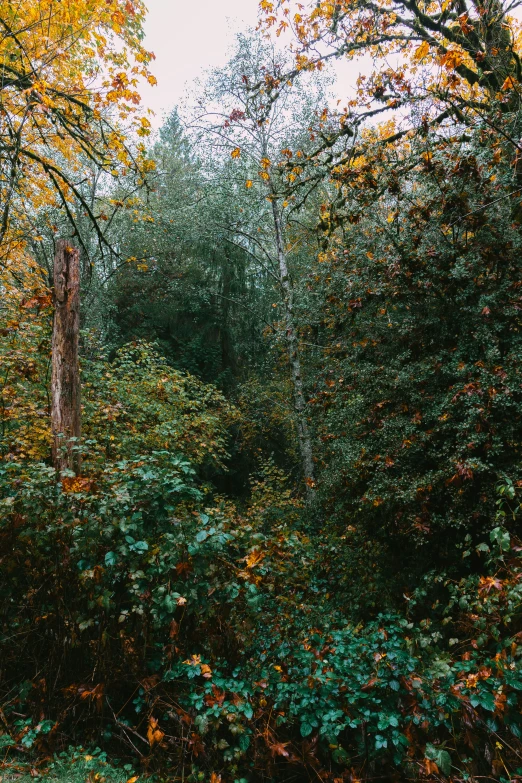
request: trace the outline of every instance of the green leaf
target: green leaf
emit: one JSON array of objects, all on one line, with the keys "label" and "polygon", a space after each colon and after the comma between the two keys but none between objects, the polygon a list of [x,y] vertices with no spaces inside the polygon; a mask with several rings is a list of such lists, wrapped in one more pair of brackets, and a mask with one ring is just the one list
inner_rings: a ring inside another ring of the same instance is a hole
[{"label": "green leaf", "polygon": [[511,545],[510,540],[510,536],[507,530],[501,527],[495,527],[490,533],[490,540],[495,543],[497,543],[502,551],[509,551]]},{"label": "green leaf", "polygon": [[105,558],[105,564],[107,567],[115,565],[116,561],[117,561],[117,557],[115,553],[111,551],[110,551],[106,553]]},{"label": "green leaf", "polygon": [[427,743],[425,751],[425,755],[429,760],[434,761],[441,772],[446,776],[450,774],[451,770],[451,758],[449,753],[442,748],[438,748],[429,743]]}]

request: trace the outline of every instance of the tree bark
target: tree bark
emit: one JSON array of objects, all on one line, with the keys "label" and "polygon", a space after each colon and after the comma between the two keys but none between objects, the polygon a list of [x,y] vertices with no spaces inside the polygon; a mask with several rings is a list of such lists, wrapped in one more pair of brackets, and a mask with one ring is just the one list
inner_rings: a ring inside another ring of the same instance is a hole
[{"label": "tree bark", "polygon": [[79,475],[81,466],[80,453],[73,447],[78,446],[81,433],[80,384],[78,349],[79,344],[80,302],[80,253],[65,240],[58,240],[54,263],[54,316],[52,340],[51,411],[52,445],[53,464],[58,472],[68,469]]},{"label": "tree bark", "polygon": [[289,274],[284,244],[284,239],[282,226],[276,198],[273,194],[271,200],[275,234],[280,283],[282,288],[286,330],[285,334],[294,391],[294,407],[296,418],[302,469],[306,485],[307,497],[311,499],[314,489],[315,481],[312,443],[306,413],[306,403],[304,395],[298,340],[294,324],[293,305],[293,290]]}]

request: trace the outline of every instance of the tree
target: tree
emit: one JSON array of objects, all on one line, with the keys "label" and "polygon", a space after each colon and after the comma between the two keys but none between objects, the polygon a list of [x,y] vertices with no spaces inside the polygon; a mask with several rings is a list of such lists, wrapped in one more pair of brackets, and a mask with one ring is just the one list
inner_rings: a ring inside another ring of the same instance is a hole
[{"label": "tree", "polygon": [[80,309],[80,272],[79,251],[69,246],[68,241],[60,240],[54,262],[54,318],[52,340],[51,413],[51,425],[53,437],[53,462],[59,474],[64,468],[79,474],[81,465],[78,447],[81,430],[81,394],[78,350],[79,344]]},{"label": "tree", "polygon": [[[306,159],[302,176],[288,192],[301,190],[302,186],[320,182],[331,172],[337,173],[367,153],[363,129],[382,118],[382,133],[372,141],[382,147],[403,138],[425,137],[429,127],[439,127],[449,136],[487,125],[509,142],[520,185],[520,168],[517,162],[520,155],[520,82],[522,75],[519,32],[511,13],[517,4],[495,0],[485,3],[463,0],[426,4],[408,0],[393,2],[323,2],[309,6],[264,0],[260,4],[269,28],[279,23],[278,32],[291,27],[298,43],[294,69],[287,71],[287,79],[303,71],[320,69],[330,57],[354,59],[361,55],[372,56],[374,66],[369,73],[359,78],[355,95],[345,100],[343,109],[326,114],[316,126],[316,149]],[[277,99],[279,84],[278,79],[271,84],[268,104]]]},{"label": "tree", "polygon": [[[293,156],[290,146],[298,150],[297,159],[303,156],[302,147],[308,144],[307,127],[315,113],[322,111],[324,103],[324,84],[311,82],[297,90],[289,80],[284,84],[285,59],[257,35],[239,36],[236,52],[224,69],[213,72],[199,101],[193,123],[211,143],[215,155],[227,156],[237,167],[227,167],[230,185],[237,192],[248,193],[248,201],[242,197],[240,213],[231,217],[226,227],[232,242],[247,250],[252,258],[276,283],[283,312],[283,330],[291,376],[302,472],[309,495],[314,485],[314,467],[312,438],[309,427],[302,365],[295,313],[294,288],[289,262],[292,246],[289,240],[289,203],[281,193],[279,169],[276,162]],[[279,85],[278,98],[268,105],[267,91],[271,91],[276,80]],[[222,178],[224,166],[215,168]],[[298,161],[294,166],[300,171]]]},{"label": "tree", "polygon": [[125,135],[133,131],[145,136],[151,127],[148,118],[136,112],[140,99],[137,90],[139,77],[155,82],[147,67],[152,56],[141,44],[144,7],[140,0],[113,0],[106,2],[83,0],[66,3],[45,0],[36,5],[30,0],[15,4],[3,2],[0,9],[0,49],[2,56],[0,148],[0,247],[5,260],[13,243],[21,238],[27,241],[31,235],[32,219],[39,209],[54,204],[65,212],[74,230],[79,214],[86,213],[97,233],[99,242],[104,242],[99,215],[82,187],[90,167],[111,178],[132,170],[143,170],[142,147],[129,144]]},{"label": "tree", "polygon": [[[215,192],[215,181],[210,182],[194,141],[183,128],[176,109],[167,118],[149,152],[156,168],[149,178],[149,188],[139,187],[106,230],[123,263],[114,256],[105,267],[97,263],[96,269],[112,319],[112,339],[118,341],[139,338],[159,341],[164,353],[175,366],[228,389],[232,388],[263,351],[259,325],[253,325],[265,293],[247,273],[248,256],[245,250],[232,244],[221,226],[226,212],[233,211],[234,195]],[[124,195],[115,189],[110,200],[124,201]]]}]

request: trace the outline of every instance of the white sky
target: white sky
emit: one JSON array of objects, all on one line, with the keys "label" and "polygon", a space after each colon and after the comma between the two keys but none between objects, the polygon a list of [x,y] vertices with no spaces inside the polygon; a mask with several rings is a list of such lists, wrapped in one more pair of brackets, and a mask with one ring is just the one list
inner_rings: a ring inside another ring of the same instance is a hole
[{"label": "white sky", "polygon": [[145,26],[146,37],[143,45],[157,56],[150,67],[159,82],[153,89],[143,85],[141,92],[144,105],[153,109],[156,114],[154,125],[160,124],[162,114],[181,101],[187,86],[207,68],[226,64],[227,53],[233,42],[235,32],[257,24],[258,0],[148,0],[147,5],[149,11]]},{"label": "white sky", "polygon": [[[159,81],[156,87],[143,86],[141,90],[144,105],[157,113],[152,123],[156,127],[160,125],[163,114],[181,101],[189,84],[208,68],[225,64],[236,33],[248,27],[255,27],[258,19],[258,0],[148,0],[147,4],[149,11],[145,27],[145,47],[155,53],[156,59],[151,65],[151,70]],[[337,90],[341,99],[353,84],[364,63],[344,63],[336,65],[338,76]]]}]

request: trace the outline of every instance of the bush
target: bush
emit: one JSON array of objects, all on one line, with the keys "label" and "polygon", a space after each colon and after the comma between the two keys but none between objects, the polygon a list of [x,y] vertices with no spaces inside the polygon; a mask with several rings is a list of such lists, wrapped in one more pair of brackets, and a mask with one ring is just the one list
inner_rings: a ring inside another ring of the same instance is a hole
[{"label": "bush", "polygon": [[[443,776],[500,773],[502,763],[516,770],[521,734],[522,681],[519,652],[522,569],[519,541],[507,532],[505,494],[489,539],[478,544],[476,556],[488,559],[480,572],[455,581],[433,574],[410,597],[411,617],[389,613],[364,624],[354,624],[345,610],[343,594],[330,591],[324,578],[321,548],[304,527],[301,505],[281,487],[282,476],[270,464],[254,487],[251,506],[241,511],[217,497],[212,504],[196,484],[194,471],[183,458],[154,453],[141,459],[111,464],[92,481],[71,478],[58,486],[50,468],[12,463],[0,469],[4,513],[2,520],[2,622],[3,712],[10,730],[0,738],[5,749],[45,754],[71,740],[101,744],[114,753],[138,754],[149,772],[167,767],[195,782],[221,773],[234,780],[259,781],[258,768],[277,780],[326,768],[341,776],[353,768],[375,776],[397,770],[416,776],[433,772]],[[430,604],[429,618],[418,619]]]},{"label": "bush", "polygon": [[107,761],[107,755],[98,748],[88,751],[80,747],[75,749],[71,747],[53,758],[51,762],[40,764],[36,767],[27,763],[23,764],[8,763],[2,771],[1,780],[5,783],[31,783],[36,779],[46,783],[126,783],[131,780],[135,783],[142,778],[134,774],[132,765],[126,764],[119,769]]}]

